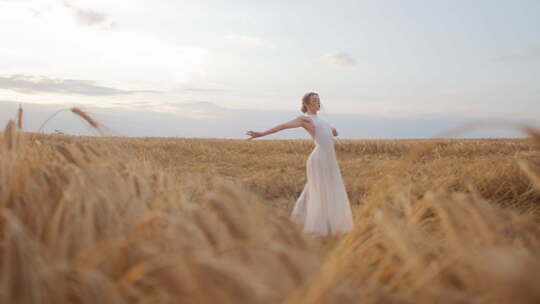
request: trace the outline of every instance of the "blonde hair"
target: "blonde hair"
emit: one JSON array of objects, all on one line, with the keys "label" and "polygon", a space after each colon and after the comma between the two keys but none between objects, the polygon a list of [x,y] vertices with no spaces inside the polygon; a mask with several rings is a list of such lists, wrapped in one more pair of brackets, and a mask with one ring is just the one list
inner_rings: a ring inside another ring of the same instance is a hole
[{"label": "blonde hair", "polygon": [[307,111],[307,109],[306,104],[310,104],[310,100],[311,96],[316,95],[318,95],[318,93],[313,92],[309,92],[305,94],[304,95],[302,98],[302,103],[301,112],[306,113]]}]

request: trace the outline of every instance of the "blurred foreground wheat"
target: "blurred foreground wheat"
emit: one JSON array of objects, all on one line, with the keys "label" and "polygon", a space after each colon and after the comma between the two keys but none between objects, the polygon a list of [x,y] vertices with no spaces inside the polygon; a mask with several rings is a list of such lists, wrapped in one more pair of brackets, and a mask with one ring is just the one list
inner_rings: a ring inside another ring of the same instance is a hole
[{"label": "blurred foreground wheat", "polygon": [[[62,135],[43,135],[21,132],[21,123],[9,122],[0,140],[0,303],[392,303],[539,303],[540,294],[535,282],[540,279],[540,224],[538,219],[540,199],[540,132],[526,128],[530,139],[524,140],[340,141],[336,148],[353,207],[356,226],[353,231],[340,238],[316,239],[302,235],[301,229],[288,221],[287,216],[305,181],[305,160],[312,147],[310,142],[301,140],[247,142],[238,140],[93,138]],[[433,146],[415,154],[410,152],[427,142]]]}]

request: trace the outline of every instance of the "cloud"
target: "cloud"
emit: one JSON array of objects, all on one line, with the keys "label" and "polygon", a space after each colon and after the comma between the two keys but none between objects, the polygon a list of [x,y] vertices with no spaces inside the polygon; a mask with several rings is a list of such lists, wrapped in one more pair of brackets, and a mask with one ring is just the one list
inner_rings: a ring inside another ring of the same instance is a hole
[{"label": "cloud", "polygon": [[530,50],[530,51],[519,54],[506,55],[494,58],[493,60],[497,62],[519,61],[524,61],[536,59],[540,58],[540,47]]},{"label": "cloud", "polygon": [[[112,31],[106,29],[110,24],[110,18],[96,26],[80,26],[75,23],[74,14],[71,8],[66,8],[61,1],[60,6],[54,7],[38,17],[34,17],[30,7],[17,7],[10,11],[6,11],[6,18],[0,18],[0,35],[6,43],[0,47],[0,76],[15,74],[52,76],[64,79],[83,79],[99,80],[101,84],[131,90],[157,90],[162,91],[174,89],[180,83],[185,83],[196,77],[205,78],[210,50],[199,46],[187,45],[178,42],[162,39],[158,35],[121,28]],[[39,2],[41,6],[31,8],[46,9],[46,3]],[[96,21],[85,20],[91,23]],[[69,1],[74,4],[79,2]]]},{"label": "cloud", "polygon": [[337,66],[344,67],[351,67],[356,65],[356,60],[349,54],[343,51],[337,51],[333,52],[327,53],[321,56],[321,59],[326,62]]},{"label": "cloud", "polygon": [[53,93],[62,94],[73,94],[95,96],[100,96],[123,95],[139,93],[158,93],[158,91],[142,90],[123,90],[111,87],[96,85],[94,81],[88,80],[50,78],[42,76],[20,75],[12,75],[10,76],[0,76],[0,89],[5,89],[27,94]]},{"label": "cloud", "polygon": [[79,25],[88,26],[97,26],[103,24],[105,29],[113,29],[118,25],[114,22],[108,22],[108,16],[104,13],[95,10],[89,9],[83,9],[75,6],[71,4],[67,1],[64,1],[64,6],[69,9],[73,12],[77,22]]},{"label": "cloud", "polygon": [[225,35],[223,38],[227,41],[240,46],[242,47],[253,48],[264,47],[271,48],[275,48],[275,45],[259,37],[247,35],[233,34],[228,34],[230,35]]},{"label": "cloud", "polygon": [[78,9],[74,12],[76,13],[77,20],[80,24],[90,26],[97,25],[105,21],[106,21],[107,17],[106,15],[95,11],[89,10],[82,10]]}]

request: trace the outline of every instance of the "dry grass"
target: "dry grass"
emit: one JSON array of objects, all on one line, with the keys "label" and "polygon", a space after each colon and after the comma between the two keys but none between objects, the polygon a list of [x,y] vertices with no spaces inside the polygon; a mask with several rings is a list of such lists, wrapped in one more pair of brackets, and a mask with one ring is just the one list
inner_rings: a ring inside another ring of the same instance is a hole
[{"label": "dry grass", "polygon": [[0,140],[0,303],[359,303],[540,303],[540,293],[535,283],[540,277],[540,227],[538,219],[540,200],[540,137],[538,131],[527,129],[528,139],[338,140],[336,150],[354,212],[355,229],[343,237],[309,238],[287,218],[305,182],[305,161],[313,146],[311,142],[299,140],[251,141],[216,139],[190,139],[87,137],[22,133],[15,122],[9,122]]}]

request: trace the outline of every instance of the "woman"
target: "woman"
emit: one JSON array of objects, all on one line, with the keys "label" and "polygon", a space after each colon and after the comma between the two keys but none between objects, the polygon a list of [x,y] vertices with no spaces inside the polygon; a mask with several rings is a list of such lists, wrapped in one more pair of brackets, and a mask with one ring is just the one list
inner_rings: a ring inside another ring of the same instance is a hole
[{"label": "woman", "polygon": [[306,114],[263,132],[247,131],[247,135],[252,136],[247,140],[267,135],[289,128],[303,127],[311,136],[315,142],[316,146],[309,156],[307,162],[307,182],[293,209],[290,219],[295,223],[302,224],[304,233],[320,236],[333,235],[337,233],[351,231],[353,224],[353,219],[349,200],[344,185],[334,149],[334,136],[338,135],[338,131],[317,115],[320,108],[320,100],[317,93],[309,92],[302,97],[302,112]]}]

